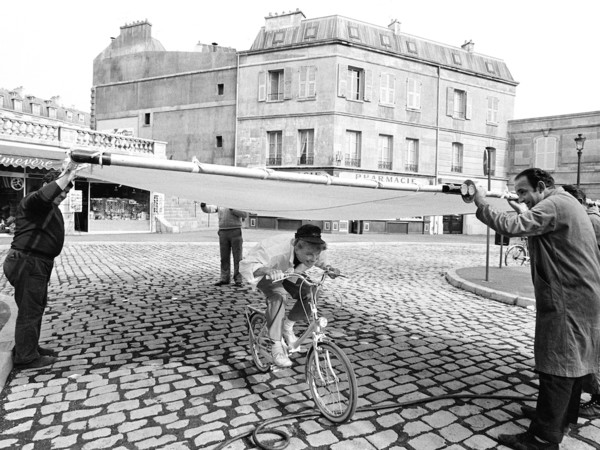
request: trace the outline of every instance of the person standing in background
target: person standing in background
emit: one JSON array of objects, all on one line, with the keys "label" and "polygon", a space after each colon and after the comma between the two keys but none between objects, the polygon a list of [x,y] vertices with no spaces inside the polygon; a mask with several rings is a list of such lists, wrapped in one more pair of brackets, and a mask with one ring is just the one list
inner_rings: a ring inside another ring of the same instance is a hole
[{"label": "person standing in background", "polygon": [[220,250],[220,279],[214,286],[221,286],[229,284],[231,279],[231,256],[233,256],[234,265],[233,278],[236,287],[242,287],[242,277],[239,271],[239,265],[243,252],[242,222],[247,218],[248,213],[244,211],[213,205],[208,205],[202,202],[200,205],[203,212],[208,213],[218,213],[219,231],[218,230]]}]

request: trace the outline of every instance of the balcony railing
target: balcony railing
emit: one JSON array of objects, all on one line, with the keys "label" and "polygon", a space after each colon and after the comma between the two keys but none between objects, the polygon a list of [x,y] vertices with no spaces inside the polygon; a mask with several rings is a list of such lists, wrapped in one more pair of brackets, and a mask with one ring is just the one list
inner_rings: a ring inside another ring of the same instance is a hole
[{"label": "balcony railing", "polygon": [[379,161],[378,164],[378,168],[380,169],[384,169],[391,170],[392,168],[392,162],[386,161]]},{"label": "balcony railing", "polygon": [[451,168],[451,172],[462,173],[463,170],[462,165],[452,165]]},{"label": "balcony railing", "polygon": [[360,159],[356,158],[353,158],[347,155],[346,154],[344,162],[345,166],[358,167],[360,167]]},{"label": "balcony railing", "polygon": [[405,169],[406,171],[417,172],[418,170],[418,164],[405,164]]},{"label": "balcony railing", "polygon": [[282,158],[280,157],[271,157],[267,158],[267,165],[272,166],[281,166],[282,164]]},{"label": "balcony railing", "polygon": [[268,96],[268,101],[282,101],[283,99],[283,94],[282,92],[280,93],[269,93]]},{"label": "balcony railing", "polygon": [[91,149],[105,150],[164,158],[166,151],[166,143],[134,137],[98,132],[90,129],[64,126],[5,116],[0,111],[0,139],[24,142],[32,144],[41,144],[54,146],[61,150],[76,147],[87,147]]},{"label": "balcony railing", "polygon": [[309,156],[303,155],[298,158],[298,165],[313,165],[314,163],[314,158],[313,156]]}]

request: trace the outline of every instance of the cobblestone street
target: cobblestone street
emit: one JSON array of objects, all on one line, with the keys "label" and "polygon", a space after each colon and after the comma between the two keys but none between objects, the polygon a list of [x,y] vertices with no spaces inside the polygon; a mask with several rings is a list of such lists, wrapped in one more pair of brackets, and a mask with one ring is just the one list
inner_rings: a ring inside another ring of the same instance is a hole
[{"label": "cobblestone street", "polygon": [[[265,375],[256,370],[249,352],[244,306],[262,299],[248,287],[213,287],[219,273],[217,243],[160,242],[110,243],[69,243],[56,261],[41,344],[60,351],[59,362],[48,369],[13,371],[0,395],[0,449],[208,449],[251,430],[265,420],[315,408],[304,380],[304,355],[293,356],[294,367]],[[537,379],[533,372],[534,311],[489,300],[451,286],[444,278],[445,271],[484,263],[485,246],[466,243],[330,243],[330,261],[349,277],[328,281],[320,311],[329,319],[328,333],[352,360],[359,384],[359,408],[446,394],[535,396]],[[521,432],[530,423],[519,414],[522,402],[491,399],[454,400],[450,399],[393,409],[356,413],[352,422],[335,426],[318,417],[287,421],[281,426],[293,436],[287,449],[411,449],[415,450],[503,448],[494,440],[498,434]],[[561,449],[584,450],[600,448],[600,420],[580,420],[581,426],[564,439]],[[256,449],[248,438],[232,442],[230,449]],[[2,276],[0,293],[12,297],[13,290]]]}]

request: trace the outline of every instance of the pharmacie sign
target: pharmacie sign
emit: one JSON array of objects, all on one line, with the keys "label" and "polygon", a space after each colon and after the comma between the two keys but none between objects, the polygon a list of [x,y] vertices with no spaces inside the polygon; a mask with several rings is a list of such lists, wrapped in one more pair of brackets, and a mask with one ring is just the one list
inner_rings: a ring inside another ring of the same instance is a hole
[{"label": "pharmacie sign", "polygon": [[5,155],[0,153],[0,165],[9,166],[22,167],[26,167],[44,169],[51,169],[58,161],[35,157],[30,157],[9,155]]},{"label": "pharmacie sign", "polygon": [[339,177],[341,178],[362,179],[371,180],[384,183],[409,184],[424,186],[432,184],[428,178],[413,177],[390,174],[373,173],[363,172],[339,172]]}]

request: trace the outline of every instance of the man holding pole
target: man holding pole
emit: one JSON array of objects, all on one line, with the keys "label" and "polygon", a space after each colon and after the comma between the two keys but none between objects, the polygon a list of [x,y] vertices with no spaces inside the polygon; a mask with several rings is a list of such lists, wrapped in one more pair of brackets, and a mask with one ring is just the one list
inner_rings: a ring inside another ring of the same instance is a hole
[{"label": "man holding pole", "polygon": [[477,218],[500,234],[513,237],[528,236],[531,261],[531,268],[536,300],[536,322],[534,347],[535,369],[539,375],[539,391],[535,414],[527,432],[514,435],[501,435],[497,438],[503,444],[515,449],[558,449],[568,425],[577,422],[580,396],[584,377],[599,370],[600,338],[600,254],[592,225],[580,203],[560,187],[555,187],[553,177],[542,169],[532,168],[519,173],[515,179],[515,190],[521,203],[527,204],[528,210],[518,215],[495,211],[486,201],[486,189],[478,186],[474,196]]}]

